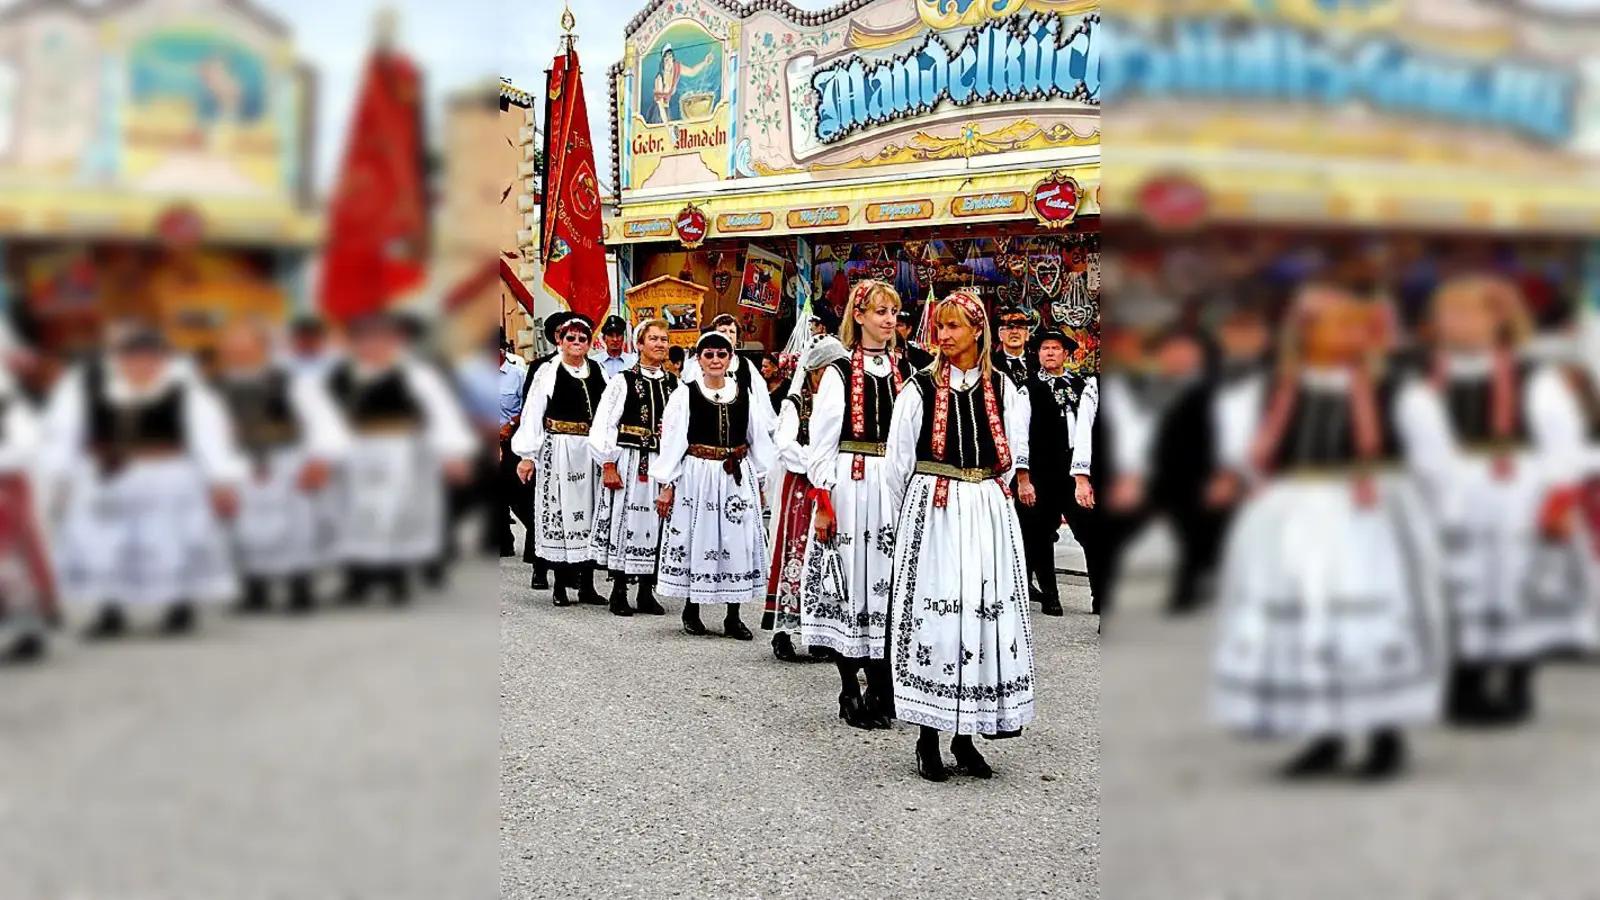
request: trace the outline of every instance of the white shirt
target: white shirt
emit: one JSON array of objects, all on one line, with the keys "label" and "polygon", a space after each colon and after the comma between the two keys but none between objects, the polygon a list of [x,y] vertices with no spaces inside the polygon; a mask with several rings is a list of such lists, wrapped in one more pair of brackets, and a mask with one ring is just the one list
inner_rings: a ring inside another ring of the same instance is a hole
[{"label": "white shirt", "polygon": [[[849,386],[836,368],[830,366],[825,369],[813,400],[810,425],[810,444],[806,456],[806,472],[813,486],[822,490],[831,490],[837,483],[840,454],[839,443],[847,437],[844,433],[848,402],[847,393]],[[893,368],[886,354],[864,355],[864,368],[867,373],[879,377],[891,376]]]},{"label": "white shirt", "polygon": [[637,355],[624,351],[619,357],[611,357],[604,347],[590,352],[589,358],[600,364],[604,379],[609,382],[622,372],[632,367],[637,361]]},{"label": "white shirt", "polygon": [[569,375],[582,381],[587,379],[590,370],[586,360],[576,368],[565,361],[565,357],[558,357],[539,369],[535,374],[524,402],[521,420],[511,439],[510,445],[513,453],[524,459],[533,460],[537,458],[546,437],[543,421],[548,403],[552,396],[558,371],[565,370]]},{"label": "white shirt", "polygon": [[1083,387],[1073,425],[1072,453],[1069,474],[1088,476],[1091,472],[1094,452],[1093,429],[1099,406],[1099,384],[1097,376],[1088,376]]},{"label": "white shirt", "polygon": [[[624,378],[612,378],[608,382],[597,407],[588,439],[588,447],[590,455],[597,465],[615,464],[620,456],[621,450],[618,444],[618,432],[627,397],[628,380]],[[653,381],[659,381],[665,377],[665,370],[640,366],[640,372],[642,376]],[[658,414],[664,413],[664,407]]]},{"label": "white shirt", "polygon": [[[900,507],[917,461],[917,446],[921,433],[925,400],[918,382],[908,381],[896,401],[887,440],[885,486],[891,493],[895,507]],[[1000,380],[1004,393],[1004,415],[1001,425],[1011,452],[1012,466],[1004,477],[1009,484],[1018,471],[1029,468],[1029,429],[1031,410],[1013,381],[1003,375]],[[961,371],[951,366],[951,390],[981,389],[982,367]]]},{"label": "white shirt", "polygon": [[[689,390],[699,391],[703,397],[720,404],[730,403],[737,397],[738,383],[730,375],[721,389],[711,390],[700,382],[680,384],[669,399],[663,422],[663,432],[660,452],[650,465],[650,476],[662,484],[671,485],[679,478],[688,448]],[[771,470],[776,455],[770,433],[757,420],[755,409],[764,406],[770,408],[764,397],[753,396],[748,399],[751,410],[745,439],[749,446],[748,458],[758,480]]]}]

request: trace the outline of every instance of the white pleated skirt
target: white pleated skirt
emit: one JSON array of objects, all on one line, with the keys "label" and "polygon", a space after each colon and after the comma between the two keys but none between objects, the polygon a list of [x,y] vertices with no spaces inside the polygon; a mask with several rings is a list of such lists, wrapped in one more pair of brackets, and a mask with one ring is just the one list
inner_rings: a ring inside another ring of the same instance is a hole
[{"label": "white pleated skirt", "polygon": [[599,472],[588,452],[586,436],[548,433],[539,452],[537,464],[539,470],[535,496],[535,553],[540,559],[557,566],[588,563],[591,559],[590,544],[595,522],[597,493],[600,483]]},{"label": "white pleated skirt", "polygon": [[297,482],[310,457],[302,447],[279,448],[267,454],[260,471],[256,472],[241,486],[239,515],[231,525],[240,573],[252,577],[276,577],[314,572],[330,560],[330,547],[324,540],[322,492],[312,493],[302,490]]},{"label": "white pleated skirt", "polygon": [[1445,624],[1438,534],[1413,483],[1404,475],[1377,475],[1378,502],[1370,508],[1358,508],[1348,479],[1288,480],[1273,483],[1243,508],[1227,540],[1220,581],[1219,637],[1214,656],[1214,714],[1222,726],[1261,737],[1308,737],[1429,723],[1440,714],[1444,677],[1451,653]]},{"label": "white pleated skirt", "polygon": [[862,481],[850,478],[855,454],[839,453],[835,465],[835,485],[831,493],[838,531],[830,546],[818,542],[814,531],[809,532],[801,583],[801,636],[805,648],[826,647],[850,659],[884,659],[887,651],[887,628],[891,581],[894,570],[895,527],[899,512],[883,483],[885,460],[881,457],[866,457]]},{"label": "white pleated skirt", "polygon": [[236,596],[238,587],[228,533],[214,512],[208,483],[201,469],[187,457],[135,460],[108,478],[87,467],[66,489],[64,514],[55,533],[55,561],[62,597],[69,605],[92,608],[105,604],[132,607],[166,605],[181,602],[200,604],[225,602]]},{"label": "white pleated skirt", "polygon": [[736,483],[733,476],[723,469],[723,462],[686,457],[676,486],[674,504],[663,534],[657,592],[662,596],[702,604],[738,604],[764,601],[766,594],[766,539],[758,480],[748,459],[741,461],[743,483]]},{"label": "white pleated skirt", "polygon": [[614,574],[647,575],[656,573],[661,523],[655,504],[660,488],[658,482],[648,476],[641,482],[638,475],[641,451],[633,448],[622,448],[616,465],[624,486],[614,492],[598,482],[595,522],[590,545],[591,559]]},{"label": "white pleated skirt", "polygon": [[950,482],[947,507],[934,507],[935,476],[913,475],[901,509],[895,547],[889,630],[896,716],[903,721],[960,734],[989,734],[1018,731],[1033,720],[1035,690],[1030,611],[1022,538],[1013,503],[997,482]]},{"label": "white pleated skirt", "polygon": [[440,462],[419,434],[358,434],[342,471],[338,488],[338,558],[341,563],[364,566],[406,566],[437,560],[442,551],[445,525],[445,491]]}]

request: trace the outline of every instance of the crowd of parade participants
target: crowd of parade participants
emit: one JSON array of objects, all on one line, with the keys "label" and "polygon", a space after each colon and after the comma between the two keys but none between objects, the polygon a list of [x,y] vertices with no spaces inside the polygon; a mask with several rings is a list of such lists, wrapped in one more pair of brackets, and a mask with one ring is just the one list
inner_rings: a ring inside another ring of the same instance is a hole
[{"label": "crowd of parade participants", "polygon": [[1465,273],[1438,284],[1416,328],[1403,329],[1383,292],[1333,279],[1306,279],[1274,300],[1242,292],[1209,305],[1202,320],[1140,320],[1137,303],[1104,305],[1098,329],[1100,376],[1069,367],[1077,343],[1018,308],[991,312],[975,290],[955,290],[916,317],[887,282],[860,280],[834,321],[817,318],[785,357],[744,357],[736,320],[723,315],[685,352],[663,320],[593,322],[565,311],[542,321],[549,354],[523,362],[498,335],[473,365],[450,367],[428,355],[404,320],[379,315],[354,323],[335,354],[317,323],[299,323],[284,342],[265,323],[235,322],[203,363],[175,352],[158,331],[130,322],[108,329],[104,349],[33,392],[0,374],[0,651],[35,657],[62,626],[102,641],[139,627],[187,633],[216,605],[309,612],[323,603],[406,602],[416,582],[439,585],[455,552],[454,525],[470,485],[485,499],[487,552],[516,556],[511,518],[523,522],[531,591],[557,606],[602,605],[617,617],[679,615],[684,634],[752,641],[757,624],[779,663],[825,662],[839,671],[838,719],[859,730],[916,725],[915,770],[930,781],[994,775],[972,738],[1015,738],[1035,717],[1033,614],[1063,616],[1055,550],[1064,523],[1082,549],[1093,613],[1111,612],[1128,549],[1152,520],[1164,519],[1176,540],[1166,610],[1186,615],[1215,602],[1214,715],[1231,730],[1301,742],[1284,775],[1390,778],[1407,766],[1406,731],[1440,721],[1463,727],[1510,727],[1533,717],[1538,667],[1556,655],[1590,654],[1600,642],[1600,366],[1571,315],[1536,341],[1516,283],[1492,274]]}]

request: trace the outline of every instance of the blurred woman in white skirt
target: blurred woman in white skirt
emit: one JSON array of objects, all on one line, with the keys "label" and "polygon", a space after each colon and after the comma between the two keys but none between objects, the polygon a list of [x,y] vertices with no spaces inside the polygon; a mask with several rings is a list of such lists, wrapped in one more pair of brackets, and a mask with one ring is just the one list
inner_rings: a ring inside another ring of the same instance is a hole
[{"label": "blurred woman in white skirt", "polygon": [[938,745],[939,732],[954,732],[950,747],[959,772],[978,778],[992,778],[993,771],[971,740],[976,733],[990,739],[1015,737],[1033,720],[1035,691],[1029,593],[1022,537],[1011,490],[1028,506],[1037,501],[1028,470],[1029,408],[1014,383],[991,366],[989,319],[977,292],[962,288],[939,302],[932,313],[939,353],[930,368],[912,375],[895,403],[886,446],[883,485],[898,515],[888,630],[896,718],[921,727],[916,746],[917,771],[925,779],[944,782],[949,776]]},{"label": "blurred woman in white skirt", "polygon": [[60,614],[40,512],[37,474],[40,470],[41,423],[38,415],[6,368],[0,351],[0,660],[28,660],[37,658],[46,651],[48,629],[59,624]]},{"label": "blurred woman in white skirt", "polygon": [[408,355],[398,322],[379,314],[352,323],[350,331],[351,357],[333,367],[327,386],[353,435],[336,483],[341,514],[336,553],[348,572],[344,601],[362,603],[375,585],[387,585],[392,603],[403,604],[411,598],[411,574],[437,561],[443,553],[447,481],[461,483],[471,476],[470,463],[479,443],[451,386],[434,367]]},{"label": "blurred woman in white skirt", "polygon": [[56,567],[64,601],[93,614],[88,636],[102,639],[123,633],[129,615],[159,615],[163,631],[180,634],[194,628],[198,607],[231,601],[239,589],[225,522],[237,512],[239,487],[248,473],[224,407],[188,361],[172,354],[160,332],[143,324],[125,323],[111,329],[111,350],[63,376],[49,402],[43,451],[52,484],[52,503],[61,513],[54,523]]},{"label": "blurred woman in white skirt", "polygon": [[[850,355],[825,369],[812,407],[808,472],[815,511],[806,551],[801,590],[802,640],[808,649],[825,648],[834,652],[841,681],[838,716],[853,728],[891,728],[894,710],[886,640],[897,516],[901,513],[885,483],[887,437],[896,397],[914,370],[895,343],[900,300],[892,285],[867,279],[853,285],[841,327],[841,341]],[[862,697],[857,674],[866,670],[868,690]]]},{"label": "blurred woman in white skirt", "polygon": [[612,583],[610,611],[617,616],[631,616],[635,610],[627,605],[626,588],[629,577],[637,580],[636,606],[638,612],[657,616],[666,613],[655,597],[661,522],[654,506],[660,487],[649,475],[649,466],[660,448],[663,417],[668,399],[678,386],[678,379],[663,369],[670,345],[669,325],[663,318],[642,321],[635,330],[635,343],[639,351],[636,363],[610,379],[602,396],[588,440],[590,455],[602,470],[590,547],[594,563],[609,570]]},{"label": "blurred woman in white skirt", "polygon": [[315,605],[314,578],[334,560],[326,524],[327,491],[334,467],[342,461],[351,446],[349,432],[322,376],[295,373],[271,360],[271,335],[265,322],[243,321],[228,326],[218,346],[217,390],[228,409],[242,450],[250,463],[250,473],[240,486],[240,511],[233,523],[234,541],[244,586],[241,608],[248,613],[268,609],[274,584],[287,590],[287,608],[294,613],[308,613]]},{"label": "blurred woman in white skirt", "polygon": [[1394,330],[1386,306],[1331,285],[1307,285],[1298,293],[1285,321],[1279,373],[1255,403],[1220,403],[1219,452],[1222,470],[1211,496],[1248,495],[1227,538],[1220,580],[1219,638],[1214,655],[1214,710],[1220,724],[1248,735],[1310,742],[1282,771],[1291,777],[1331,774],[1341,768],[1349,735],[1370,740],[1361,775],[1373,778],[1393,776],[1405,762],[1402,729],[1438,719],[1449,651],[1444,624],[1437,531],[1404,458],[1419,464],[1450,440],[1444,419],[1421,404],[1397,411],[1395,382],[1382,369]]},{"label": "blurred woman in white skirt", "polygon": [[656,507],[664,522],[658,589],[662,596],[684,599],[683,628],[690,635],[708,634],[700,618],[701,605],[724,606],[723,635],[746,642],[754,637],[740,619],[740,604],[763,600],[766,589],[766,550],[761,479],[774,460],[771,438],[755,409],[770,402],[727,374],[734,347],[726,336],[714,330],[702,335],[695,348],[700,371],[696,381],[682,383],[667,402],[660,453],[651,465],[651,476],[662,485]]}]

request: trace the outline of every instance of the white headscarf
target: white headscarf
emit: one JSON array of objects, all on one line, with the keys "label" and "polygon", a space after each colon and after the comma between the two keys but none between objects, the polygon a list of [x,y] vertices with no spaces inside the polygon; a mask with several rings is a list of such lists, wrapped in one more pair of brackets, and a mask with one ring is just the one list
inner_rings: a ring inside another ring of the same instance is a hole
[{"label": "white headscarf", "polygon": [[789,396],[799,396],[808,374],[833,363],[850,357],[850,352],[837,338],[830,335],[823,335],[812,340],[803,352],[798,369],[790,382],[788,392]]}]

